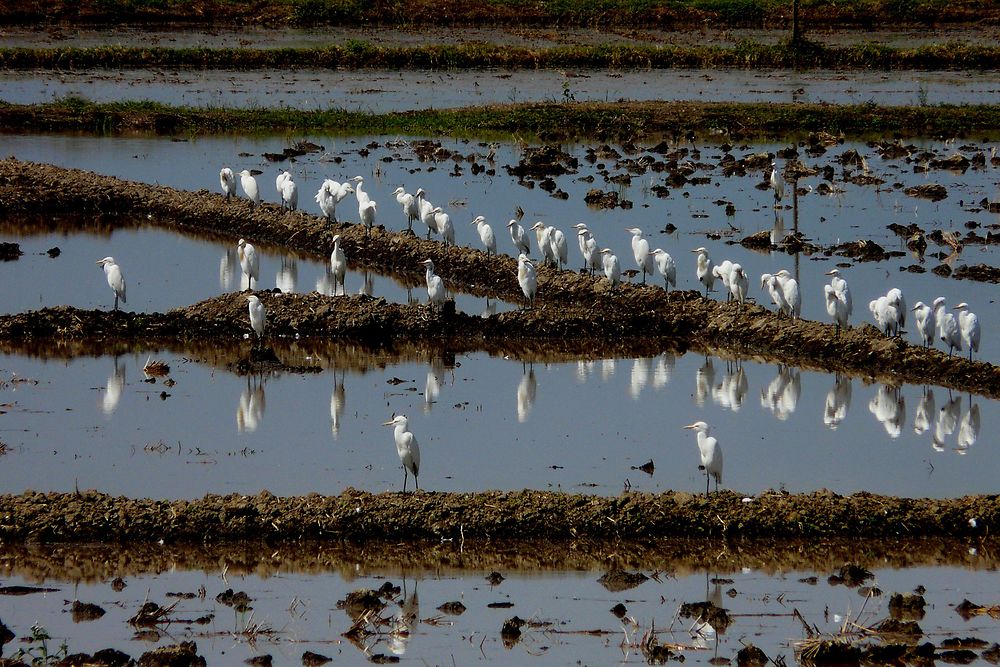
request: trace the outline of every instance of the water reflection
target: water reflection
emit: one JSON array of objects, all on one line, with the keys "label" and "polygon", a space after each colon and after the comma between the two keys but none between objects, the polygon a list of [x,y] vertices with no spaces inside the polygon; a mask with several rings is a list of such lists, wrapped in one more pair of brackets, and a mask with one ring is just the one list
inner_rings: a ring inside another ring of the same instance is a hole
[{"label": "water reflection", "polygon": [[359,294],[369,296],[373,296],[374,292],[373,276],[372,272],[365,270],[363,274],[362,286],[359,289]]},{"label": "water reflection", "polygon": [[643,389],[647,384],[650,373],[650,358],[640,357],[633,360],[633,363],[630,376],[629,390],[629,394],[633,400],[638,399]]},{"label": "water reflection", "polygon": [[224,292],[230,291],[237,268],[243,275],[240,267],[236,249],[232,247],[227,246],[220,259],[219,278],[219,283],[220,289]]},{"label": "water reflection", "polygon": [[240,396],[236,417],[238,433],[252,433],[257,430],[263,418],[266,405],[263,379],[249,378],[247,384]]},{"label": "water reflection", "polygon": [[980,411],[978,403],[973,403],[970,395],[970,404],[969,408],[962,417],[959,427],[957,439],[957,453],[961,454],[965,454],[967,449],[975,444],[979,436],[981,425]]},{"label": "water reflection", "polygon": [[955,432],[958,422],[961,410],[961,397],[957,396],[953,397],[949,396],[949,400],[941,407],[934,425],[934,432],[932,440],[932,446],[935,451],[942,452],[944,451],[947,439]]},{"label": "water reflection", "polygon": [[742,407],[749,388],[748,379],[741,363],[737,362],[734,370],[728,369],[722,381],[713,391],[713,402],[720,406],[738,412]]},{"label": "water reflection", "polygon": [[869,403],[869,410],[883,426],[887,434],[892,438],[897,438],[901,435],[906,416],[905,399],[899,387],[887,385],[879,385],[875,395]]},{"label": "water reflection", "polygon": [[338,380],[337,370],[333,369],[334,384],[330,401],[330,414],[332,435],[336,440],[340,431],[341,420],[345,406],[345,391],[344,382],[346,371],[342,369]]},{"label": "water reflection", "polygon": [[401,600],[399,604],[399,610],[392,620],[388,641],[389,650],[395,655],[400,656],[405,654],[407,646],[419,623],[419,607],[418,588],[419,580],[414,581],[412,593],[407,593],[407,581],[404,575],[402,586],[403,590]]},{"label": "water reflection", "polygon": [[932,389],[925,386],[920,400],[917,406],[914,418],[914,433],[921,436],[931,428],[935,415],[935,397]]},{"label": "water reflection", "polygon": [[517,411],[518,423],[525,423],[534,405],[536,399],[537,383],[534,370],[530,368],[527,373],[523,374],[517,388],[516,396],[517,402]]},{"label": "water reflection", "polygon": [[795,412],[801,393],[801,372],[797,369],[779,365],[777,374],[767,387],[761,390],[760,398],[762,407],[771,411],[778,420],[785,421]]},{"label": "water reflection", "polygon": [[658,357],[653,373],[653,385],[654,389],[659,390],[665,387],[670,381],[671,377],[676,365],[676,357],[669,353],[664,353]]},{"label": "water reflection", "polygon": [[707,398],[710,395],[715,383],[715,371],[712,359],[711,357],[706,357],[704,362],[698,369],[696,373],[696,380],[695,393],[694,397],[696,405],[700,407],[704,405]]},{"label": "water reflection", "polygon": [[275,283],[277,288],[283,293],[295,293],[298,280],[298,263],[295,257],[287,255],[282,255],[279,269],[276,275]]},{"label": "water reflection", "polygon": [[107,381],[106,389],[102,398],[101,408],[103,413],[106,417],[111,417],[116,410],[120,401],[124,386],[125,380],[125,367],[124,362],[119,363],[119,359],[116,355],[114,359],[114,367],[112,372]]},{"label": "water reflection", "polygon": [[832,430],[836,430],[839,425],[843,422],[849,409],[853,391],[851,379],[836,374],[834,385],[827,393],[823,420],[825,425]]}]

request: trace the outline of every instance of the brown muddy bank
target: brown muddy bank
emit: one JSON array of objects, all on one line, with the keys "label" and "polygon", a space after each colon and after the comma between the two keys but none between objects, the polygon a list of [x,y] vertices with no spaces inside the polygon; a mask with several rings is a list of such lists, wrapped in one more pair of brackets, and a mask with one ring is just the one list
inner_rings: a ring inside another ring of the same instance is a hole
[{"label": "brown muddy bank", "polygon": [[[170,543],[88,544],[55,542],[7,543],[0,559],[0,577],[19,577],[32,584],[59,581],[92,583],[179,570],[265,578],[293,573],[312,574],[338,572],[347,580],[358,576],[358,562],[368,571],[403,572],[412,575],[459,576],[471,570],[508,572],[578,571],[614,568],[668,572],[677,578],[707,569],[719,574],[738,572],[745,567],[770,575],[796,570],[834,573],[846,561],[871,570],[950,565],[989,570],[998,567],[996,538],[867,539],[862,549],[853,538],[769,539],[671,538],[655,539],[489,540],[470,539],[446,542],[404,542],[313,540],[282,542],[255,540],[215,543],[193,542]],[[978,547],[975,556],[969,553],[970,540]]]},{"label": "brown muddy bank", "polygon": [[631,493],[612,498],[538,491],[465,493],[418,492],[373,494],[348,488],[337,496],[276,497],[265,490],[256,496],[231,495],[172,501],[115,497],[95,492],[58,494],[29,492],[16,496],[0,496],[0,541],[77,542],[283,540],[375,540],[586,539],[593,540],[706,536],[727,537],[878,537],[983,536],[992,534],[1000,524],[1000,496],[972,496],[953,499],[899,498],[860,493],[844,497],[825,490],[799,496],[774,491],[750,498],[726,490],[706,497],[684,493],[643,494]]}]

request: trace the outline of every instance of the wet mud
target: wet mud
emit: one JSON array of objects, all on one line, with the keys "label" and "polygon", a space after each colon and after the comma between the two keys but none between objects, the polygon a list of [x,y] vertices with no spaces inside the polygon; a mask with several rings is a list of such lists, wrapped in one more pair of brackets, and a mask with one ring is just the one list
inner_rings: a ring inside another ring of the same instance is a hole
[{"label": "wet mud", "polygon": [[349,488],[336,496],[277,497],[265,491],[255,496],[209,495],[197,500],[162,501],[116,497],[96,492],[62,494],[29,492],[16,496],[0,496],[0,539],[4,542],[119,542],[142,541],[188,542],[247,540],[432,540],[535,539],[568,540],[648,539],[659,537],[806,537],[813,536],[876,537],[933,536],[966,537],[991,535],[1000,523],[1000,497],[974,496],[953,499],[899,498],[864,493],[842,496],[825,490],[807,494],[768,492],[750,498],[728,491],[702,496],[673,492],[658,494],[629,493],[613,498],[539,491],[464,493],[417,492],[372,494]]}]

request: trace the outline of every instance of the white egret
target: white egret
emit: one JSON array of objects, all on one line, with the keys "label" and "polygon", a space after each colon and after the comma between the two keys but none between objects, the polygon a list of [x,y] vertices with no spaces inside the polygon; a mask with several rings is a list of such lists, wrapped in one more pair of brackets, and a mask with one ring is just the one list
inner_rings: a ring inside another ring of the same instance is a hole
[{"label": "white egret", "polygon": [[220,170],[220,182],[222,190],[225,195],[227,201],[237,194],[235,175],[231,168],[225,167]]},{"label": "white egret", "polygon": [[890,303],[887,296],[881,296],[869,302],[869,309],[877,326],[882,333],[888,337],[894,335],[897,325],[897,319],[895,306]]},{"label": "white egret", "polygon": [[716,277],[713,271],[714,265],[708,254],[707,248],[700,247],[691,251],[697,253],[696,264],[696,273],[698,280],[702,283],[706,290],[706,297],[711,290],[714,289],[714,285]]},{"label": "white egret", "polygon": [[364,203],[370,201],[370,197],[368,193],[364,191],[363,187],[364,185],[364,180],[362,176],[356,176],[352,179],[355,183],[354,187],[356,196],[359,206]]},{"label": "white egret", "polygon": [[429,239],[432,232],[439,233],[435,216],[435,207],[431,202],[426,199],[426,193],[422,188],[418,188],[415,194],[417,200],[420,220],[426,225],[428,230],[426,239]]},{"label": "white egret", "polygon": [[739,302],[741,309],[744,304],[749,288],[749,280],[741,265],[735,262],[730,273],[730,291],[734,299]]},{"label": "white egret", "polygon": [[789,306],[786,300],[780,279],[775,275],[768,273],[761,274],[761,289],[766,289],[772,301],[776,307],[779,315],[783,315],[789,310]]},{"label": "white egret", "polygon": [[837,324],[837,328],[838,335],[841,328],[848,326],[850,316],[852,315],[853,307],[852,299],[850,290],[846,280],[840,276],[840,272],[837,268],[833,268],[825,274],[831,276],[829,286],[832,289],[834,297],[839,303],[832,306],[834,311],[831,313],[831,305],[829,301],[829,293],[827,293],[827,310],[834,319]]},{"label": "white egret", "polygon": [[712,269],[712,273],[715,279],[722,281],[724,291],[726,292],[727,302],[731,297],[730,286],[733,264],[734,263],[727,259],[715,265]]},{"label": "white egret", "polygon": [[315,197],[316,202],[320,207],[321,211],[328,221],[336,222],[336,206],[345,198],[350,194],[354,194],[354,190],[349,182],[340,183],[330,179],[325,179]]},{"label": "white egret", "polygon": [[455,231],[449,215],[443,211],[441,207],[435,207],[433,210],[436,230],[442,236],[442,240],[446,246],[455,245]]},{"label": "white egret", "polygon": [[647,274],[652,274],[654,266],[653,258],[650,253],[650,249],[649,242],[643,237],[643,233],[641,229],[637,227],[633,227],[626,230],[632,234],[631,244],[635,261],[638,269],[642,271],[642,281],[645,285]]},{"label": "white egret", "polygon": [[393,193],[397,202],[401,205],[403,214],[407,217],[408,229],[412,231],[412,224],[419,216],[419,205],[414,195],[407,193],[403,187],[397,187]]},{"label": "white egret", "polygon": [[243,169],[239,174],[241,178],[240,184],[246,196],[251,201],[251,207],[254,207],[260,203],[260,196],[257,182],[255,178],[249,170]]},{"label": "white egret", "polygon": [[573,225],[571,227],[576,230],[578,246],[581,254],[584,260],[584,265],[581,270],[587,270],[589,267],[589,261],[587,255],[587,251],[586,247],[587,241],[593,237],[586,224],[581,222]]},{"label": "white egret", "polygon": [[784,182],[777,169],[776,163],[772,161],[769,182],[774,195],[774,205],[776,209],[783,198],[784,190]]},{"label": "white egret", "polygon": [[925,347],[933,347],[936,329],[936,321],[935,314],[931,307],[926,305],[922,301],[918,301],[911,310],[915,313],[914,317],[917,330],[922,342]]},{"label": "white egret", "polygon": [[592,276],[596,270],[603,270],[602,256],[598,245],[590,230],[585,227],[578,230],[578,236],[585,263],[584,270],[588,270]]},{"label": "white egret", "polygon": [[613,293],[620,281],[621,274],[619,261],[616,255],[614,255],[610,248],[605,248],[600,251],[603,257],[603,267],[606,276],[611,285],[610,291]]},{"label": "white egret", "polygon": [[265,328],[266,308],[259,298],[255,295],[247,295],[250,323],[259,345],[261,344]]},{"label": "white egret", "polygon": [[334,281],[333,295],[337,295],[337,284],[339,284],[346,294],[345,275],[346,277],[347,263],[346,254],[340,246],[340,234],[333,236],[334,246],[330,256],[331,270]]},{"label": "white egret", "polygon": [[520,253],[518,259],[518,281],[527,302],[527,307],[533,307],[537,291],[537,276],[534,266],[524,253]]},{"label": "white egret", "polygon": [[664,280],[664,287],[668,292],[671,286],[676,287],[676,263],[670,254],[660,248],[656,248],[651,252],[658,271]]},{"label": "white egret", "polygon": [[243,274],[248,277],[248,288],[253,289],[253,281],[259,281],[259,258],[255,247],[241,238],[238,243],[237,250],[240,263]]},{"label": "white egret", "polygon": [[955,349],[960,352],[962,351],[962,340],[958,322],[955,316],[946,310],[945,301],[945,297],[938,297],[934,300],[933,305],[939,337],[948,349],[949,357]]},{"label": "white egret", "polygon": [[119,301],[126,304],[126,285],[122,271],[120,267],[112,256],[108,256],[95,263],[103,267],[108,285],[113,291],[115,295],[115,300],[113,310],[117,310]]},{"label": "white egret", "polygon": [[518,223],[516,219],[512,219],[506,224],[516,251],[520,254],[530,255],[530,243],[527,235],[523,227]]},{"label": "white egret", "polygon": [[706,497],[709,493],[709,483],[711,478],[715,479],[717,492],[722,479],[723,465],[723,456],[721,447],[716,438],[710,435],[710,427],[705,421],[699,421],[682,428],[696,431],[701,464],[698,469],[706,471]]},{"label": "white egret", "polygon": [[779,282],[787,307],[787,314],[794,319],[799,319],[801,312],[801,297],[798,283],[785,268],[773,275]]},{"label": "white egret", "polygon": [[550,261],[554,266],[558,263],[556,257],[555,248],[551,238],[553,228],[546,226],[542,221],[537,221],[531,228],[536,234],[536,239],[539,249],[542,254],[543,264],[548,264]]},{"label": "white egret", "polygon": [[404,483],[403,492],[405,493],[408,473],[412,473],[414,477],[416,488],[419,489],[418,477],[420,465],[420,455],[419,446],[416,438],[408,428],[408,419],[402,415],[396,415],[392,420],[382,423],[387,426],[394,426],[394,439],[398,456],[404,468]]},{"label": "white egret", "polygon": [[842,302],[837,296],[836,292],[831,285],[825,283],[824,288],[826,310],[832,319],[836,326],[836,335],[839,336],[841,329],[846,326],[847,320],[847,315]]},{"label": "white egret", "polygon": [[434,262],[430,259],[426,259],[422,263],[426,268],[425,278],[428,296],[428,303],[431,307],[436,309],[442,307],[445,299],[445,291],[442,278],[434,273]]},{"label": "white egret", "polygon": [[369,200],[359,205],[359,218],[361,222],[365,227],[366,231],[366,236],[370,236],[372,228],[374,225],[376,215],[377,203],[374,201]]},{"label": "white egret", "polygon": [[981,333],[977,315],[968,309],[968,304],[963,302],[952,308],[958,311],[958,323],[962,344],[969,349],[969,360],[972,361],[973,351],[978,352],[979,350]]},{"label": "white egret", "polygon": [[550,226],[549,240],[552,247],[552,254],[558,268],[562,269],[568,262],[568,247],[565,235],[562,231]]},{"label": "white egret", "polygon": [[906,302],[901,290],[897,288],[892,288],[886,294],[887,300],[890,306],[895,309],[895,328],[897,336],[905,328],[907,308]]},{"label": "white egret", "polygon": [[488,256],[497,254],[497,249],[495,237],[492,227],[486,221],[484,216],[480,215],[471,221],[470,225],[475,225],[477,229],[480,238],[486,250]]},{"label": "white egret", "polygon": [[282,210],[286,209],[293,211],[297,211],[298,195],[298,188],[289,171],[286,171],[279,175],[278,180],[276,184],[281,201],[281,206]]}]

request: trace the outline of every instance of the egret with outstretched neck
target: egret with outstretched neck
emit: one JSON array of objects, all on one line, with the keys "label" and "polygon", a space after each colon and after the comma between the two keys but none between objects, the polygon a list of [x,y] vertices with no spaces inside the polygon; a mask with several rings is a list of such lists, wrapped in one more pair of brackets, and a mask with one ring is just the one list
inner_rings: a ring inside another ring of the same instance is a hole
[{"label": "egret with outstretched neck", "polygon": [[706,477],[706,497],[709,493],[709,485],[711,478],[715,479],[717,492],[722,479],[723,463],[723,457],[721,448],[716,438],[710,435],[710,427],[705,421],[699,421],[682,428],[696,431],[701,464],[698,469],[704,470]]},{"label": "egret with outstretched neck", "polygon": [[118,310],[118,304],[120,299],[123,304],[126,303],[126,284],[120,267],[112,256],[108,256],[96,262],[96,264],[101,265],[106,275],[106,279],[109,286],[113,291],[115,295],[115,300],[113,310]]}]

